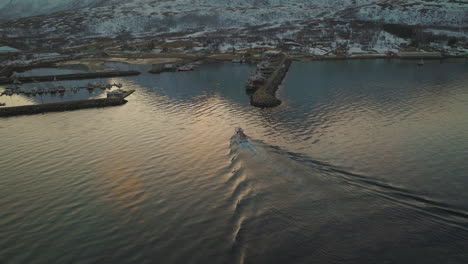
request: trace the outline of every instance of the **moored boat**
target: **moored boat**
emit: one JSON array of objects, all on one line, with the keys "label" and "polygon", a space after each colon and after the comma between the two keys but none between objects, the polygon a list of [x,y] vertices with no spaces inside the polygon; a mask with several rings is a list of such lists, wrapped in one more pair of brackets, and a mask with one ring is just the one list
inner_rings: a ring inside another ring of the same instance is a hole
[{"label": "moored boat", "polygon": [[57,88],[55,87],[50,87],[49,89],[49,93],[52,94],[56,94],[57,92]]},{"label": "moored boat", "polygon": [[107,98],[115,98],[124,97],[127,93],[128,92],[120,89],[118,89],[113,91],[107,92]]},{"label": "moored boat", "polygon": [[64,94],[66,90],[64,86],[58,86],[57,89],[58,92],[63,95]]},{"label": "moored boat", "polygon": [[31,95],[36,96],[36,95],[38,91],[37,87],[33,87],[31,90]]},{"label": "moored boat", "polygon": [[120,83],[115,83],[112,85],[118,88],[122,88],[123,85]]},{"label": "moored boat", "polygon": [[95,87],[94,84],[90,83],[88,83],[86,87],[87,90],[89,91],[93,91]]},{"label": "moored boat", "polygon": [[184,65],[179,67],[178,66],[177,71],[193,71],[194,69],[195,68],[191,65]]},{"label": "moored boat", "polygon": [[248,81],[247,79],[246,87],[252,89],[260,86],[264,84],[266,80],[266,79],[262,74],[258,72],[255,72],[250,75]]},{"label": "moored boat", "polygon": [[12,96],[14,93],[12,89],[10,88],[8,88],[4,90],[2,94],[3,96],[3,94],[8,96]]}]

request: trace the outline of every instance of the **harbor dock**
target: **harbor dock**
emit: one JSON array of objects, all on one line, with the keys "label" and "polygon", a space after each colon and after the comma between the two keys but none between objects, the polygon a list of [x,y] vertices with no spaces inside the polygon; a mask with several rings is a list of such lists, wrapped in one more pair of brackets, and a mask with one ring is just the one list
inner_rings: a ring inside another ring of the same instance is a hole
[{"label": "harbor dock", "polygon": [[[108,71],[104,72],[98,72],[84,73],[72,74],[58,75],[36,76],[24,76],[16,77],[16,79],[22,83],[44,82],[48,82],[58,80],[75,80],[86,79],[103,78],[107,78],[125,76],[132,76],[141,74],[137,71]],[[11,78],[0,78],[0,84],[12,84],[15,80]]]},{"label": "harbor dock", "polygon": [[90,108],[94,108],[112,106],[123,105],[128,101],[123,98],[101,98],[99,99],[94,99],[73,101],[53,103],[33,105],[17,106],[0,108],[0,117],[6,117],[22,115],[29,115],[45,113],[50,112],[58,112],[74,110]]},{"label": "harbor dock", "polygon": [[126,97],[132,94],[136,90],[130,90],[120,97],[105,98],[82,100],[71,101],[63,102],[21,106],[5,107],[0,108],[0,117],[6,117],[22,115],[29,115],[45,113],[50,112],[58,112],[67,111],[90,108],[96,108],[121,105],[127,103]]}]

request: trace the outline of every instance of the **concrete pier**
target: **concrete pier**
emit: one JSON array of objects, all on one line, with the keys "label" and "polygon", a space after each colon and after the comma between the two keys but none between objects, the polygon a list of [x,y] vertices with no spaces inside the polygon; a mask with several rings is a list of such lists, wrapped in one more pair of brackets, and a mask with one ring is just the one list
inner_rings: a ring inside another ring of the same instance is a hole
[{"label": "concrete pier", "polygon": [[[86,73],[72,74],[58,75],[36,76],[20,77],[16,78],[23,83],[42,82],[48,82],[56,80],[76,80],[83,79],[106,78],[138,75],[141,73],[137,71],[108,71],[106,72],[98,72]],[[15,79],[0,79],[0,84],[12,84]]]},{"label": "concrete pier", "polygon": [[264,108],[277,106],[281,104],[281,100],[276,98],[275,94],[280,84],[281,84],[287,73],[291,64],[291,61],[286,54],[281,54],[280,57],[279,62],[275,68],[270,70],[272,71],[264,85],[260,87],[252,94],[250,99],[251,105]]},{"label": "concrete pier", "polygon": [[4,107],[0,108],[0,117],[6,117],[22,115],[28,115],[45,113],[50,112],[57,112],[74,110],[90,108],[94,108],[112,106],[122,105],[128,102],[122,97],[117,98],[110,98],[94,99],[73,101],[54,103],[43,104],[35,105],[17,106],[11,107]]}]

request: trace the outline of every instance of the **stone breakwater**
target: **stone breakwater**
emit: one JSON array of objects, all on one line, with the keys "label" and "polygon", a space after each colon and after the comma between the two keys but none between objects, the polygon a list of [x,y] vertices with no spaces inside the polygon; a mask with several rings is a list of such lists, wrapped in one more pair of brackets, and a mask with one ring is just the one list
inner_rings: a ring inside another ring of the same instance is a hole
[{"label": "stone breakwater", "polygon": [[277,106],[281,104],[281,100],[276,98],[275,94],[279,86],[282,82],[286,75],[291,65],[291,61],[286,55],[282,54],[280,62],[274,71],[263,86],[259,87],[251,96],[250,101],[252,106],[265,108]]},{"label": "stone breakwater", "polygon": [[105,107],[112,106],[123,105],[128,101],[123,98],[103,98],[101,99],[95,99],[72,101],[64,102],[22,106],[8,107],[0,108],[0,117],[5,117],[23,115],[29,115],[45,113],[50,112],[57,112],[91,108]]}]

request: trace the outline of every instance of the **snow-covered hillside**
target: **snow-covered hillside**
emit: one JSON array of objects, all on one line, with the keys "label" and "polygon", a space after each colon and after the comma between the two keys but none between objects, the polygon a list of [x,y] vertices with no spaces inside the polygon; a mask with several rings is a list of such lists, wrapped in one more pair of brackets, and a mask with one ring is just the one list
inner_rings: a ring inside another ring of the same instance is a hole
[{"label": "snow-covered hillside", "polygon": [[[71,10],[13,20],[5,23],[0,27],[7,36],[29,36],[33,34],[49,37],[64,37],[115,36],[129,33],[136,35],[148,33],[187,32],[199,32],[226,29],[281,25],[292,23],[298,26],[308,21],[319,19],[339,19],[377,21],[381,23],[390,23],[455,28],[468,27],[468,2],[451,0],[410,0],[406,1],[394,0],[232,0],[228,1],[210,0],[72,0],[0,0],[0,7],[3,13],[8,7],[24,13],[33,12],[51,12],[57,10]],[[36,7],[36,11],[30,10]]]},{"label": "snow-covered hillside", "polygon": [[[189,5],[201,7],[205,6],[216,7],[256,7],[298,4],[313,5],[326,5],[333,6],[343,4],[347,5],[352,2],[357,1],[345,0],[259,0],[233,0],[227,1],[205,0],[129,0],[43,0],[0,0],[0,14],[5,18],[14,18],[38,15],[89,7],[97,7],[109,5],[128,4],[135,6],[151,3],[159,3],[163,6],[172,5],[172,6],[185,5]],[[371,1],[366,0],[360,0],[360,5]]]},{"label": "snow-covered hillside", "polygon": [[89,7],[93,7],[129,2],[122,0],[0,0],[0,15],[4,18],[14,18],[31,16],[51,13],[53,12],[69,10],[80,8]]}]

